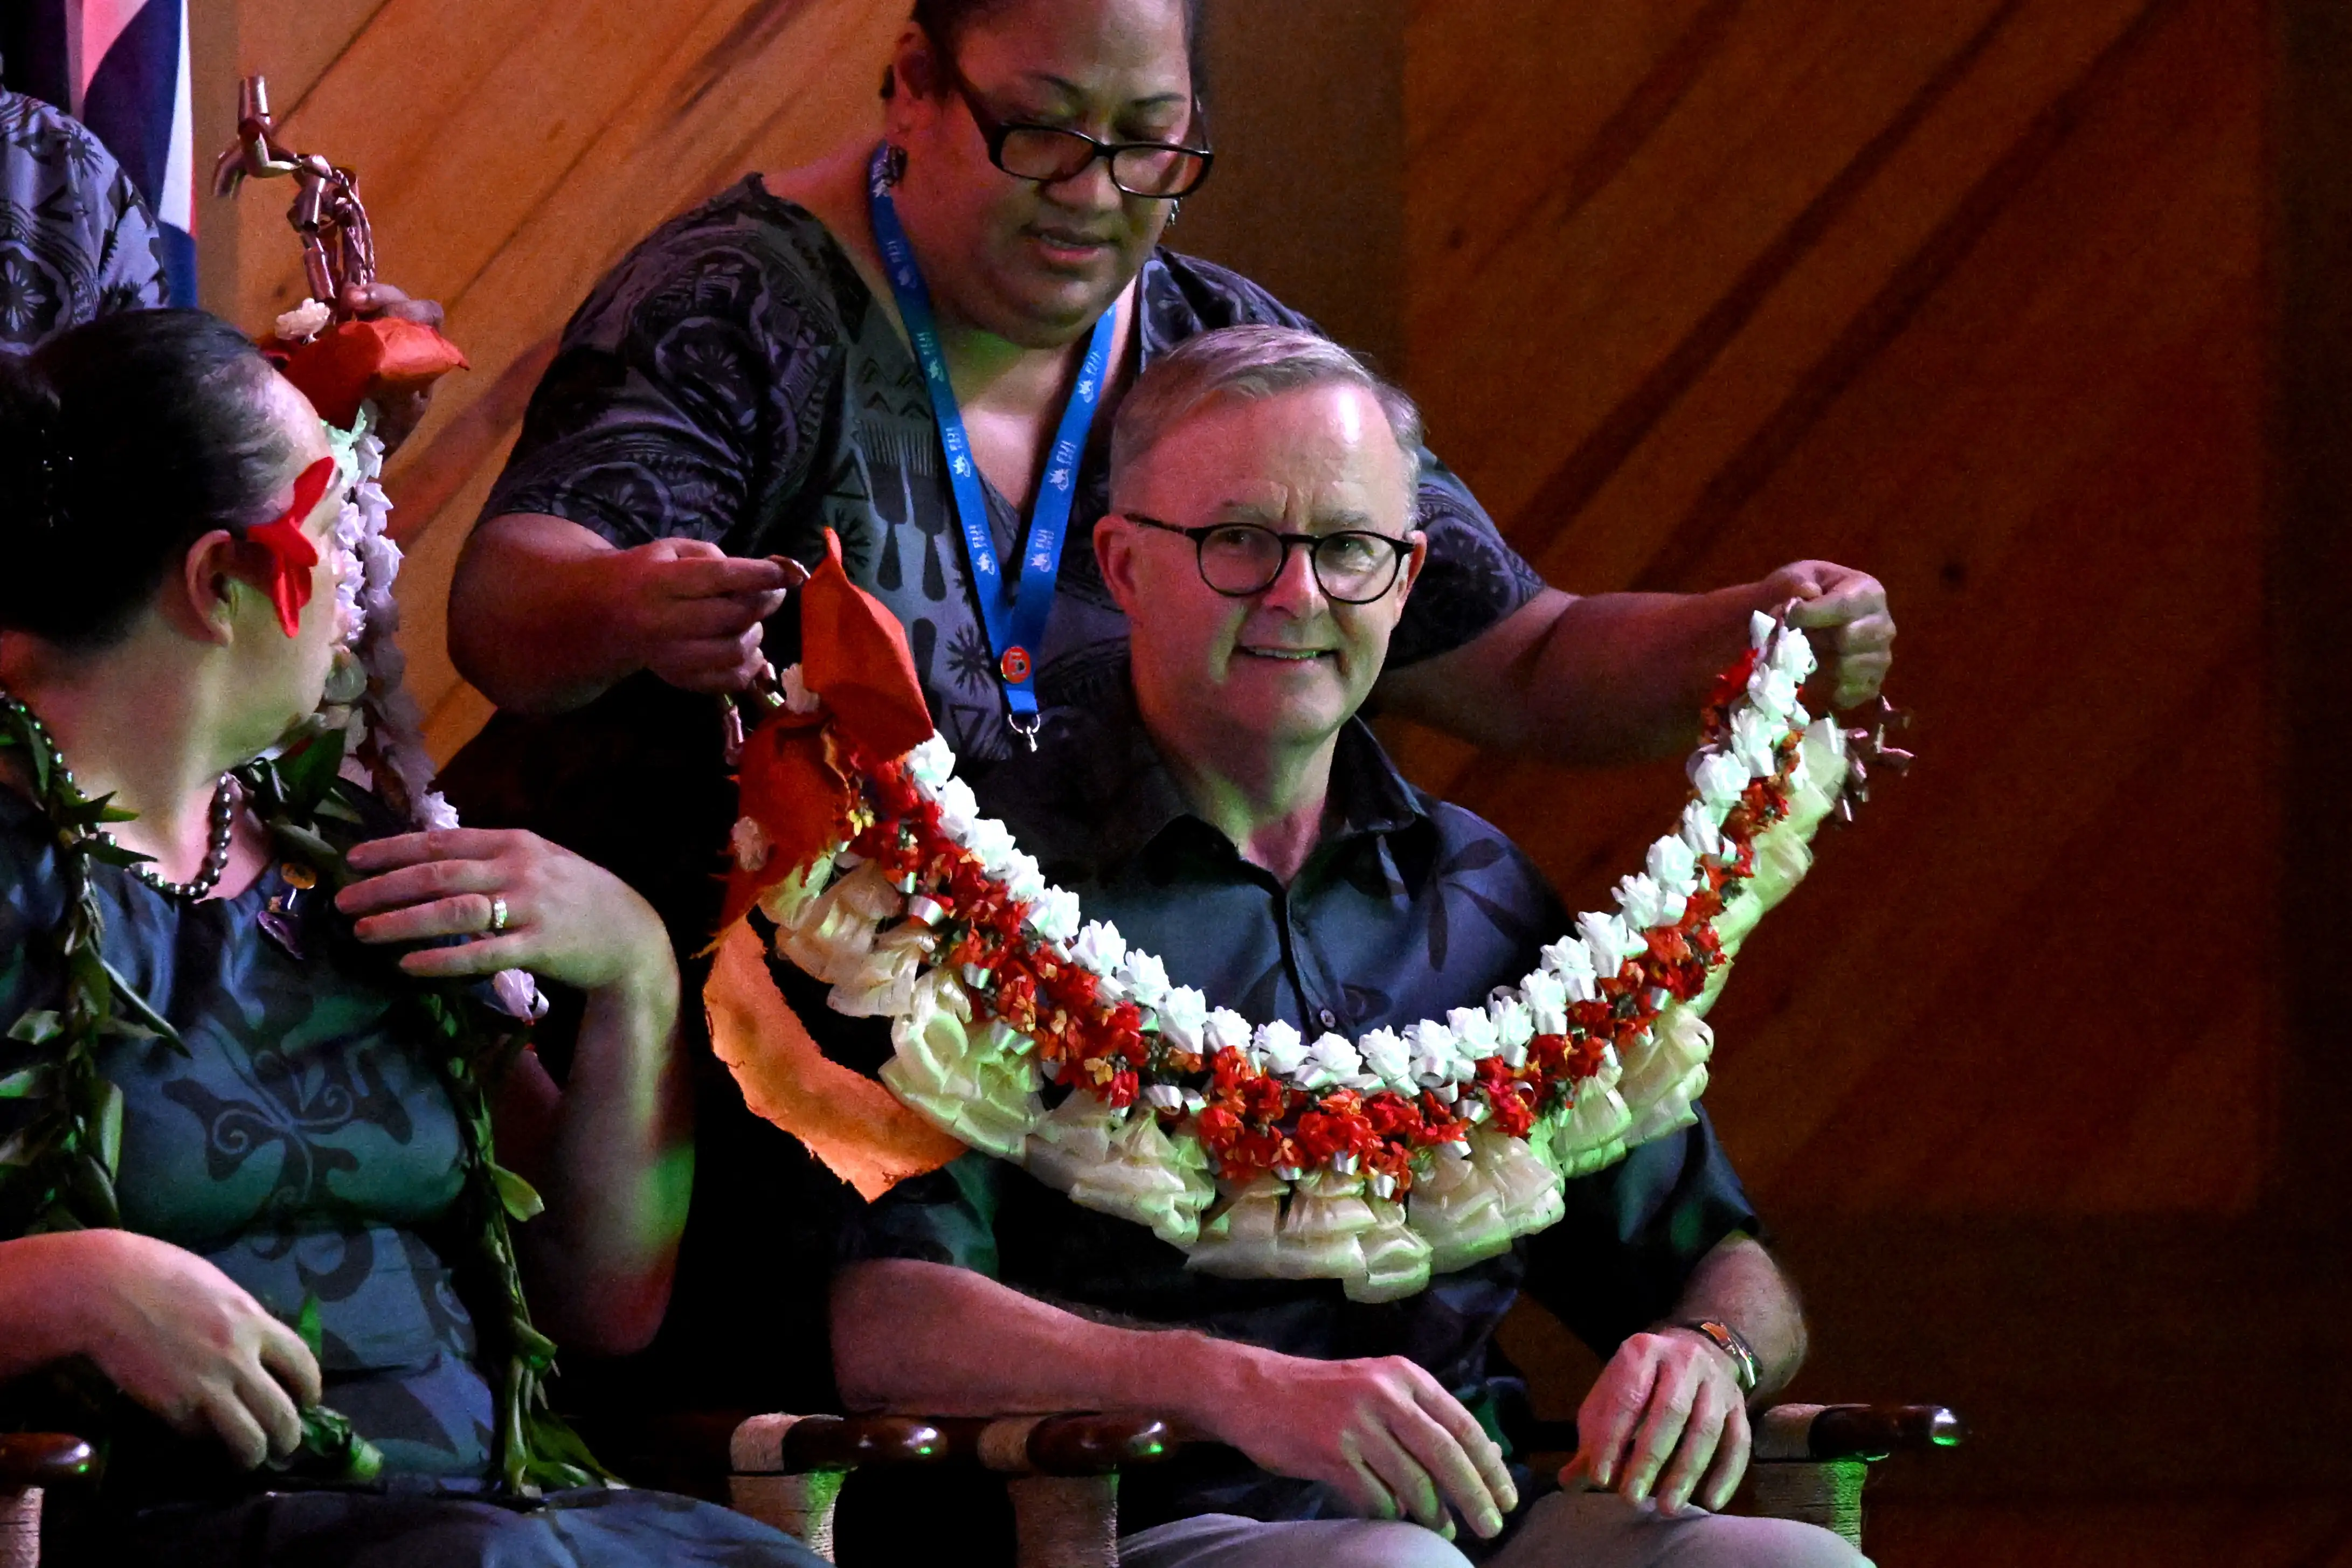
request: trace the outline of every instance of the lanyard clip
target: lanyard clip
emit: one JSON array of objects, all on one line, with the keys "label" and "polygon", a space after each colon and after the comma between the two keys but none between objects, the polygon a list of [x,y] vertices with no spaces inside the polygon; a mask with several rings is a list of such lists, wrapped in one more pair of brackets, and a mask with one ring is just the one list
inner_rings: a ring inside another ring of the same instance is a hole
[{"label": "lanyard clip", "polygon": [[1040,727],[1039,716],[1034,712],[1024,714],[1009,713],[1007,716],[1008,725],[1025,743],[1028,750],[1034,754],[1038,748],[1038,737]]}]

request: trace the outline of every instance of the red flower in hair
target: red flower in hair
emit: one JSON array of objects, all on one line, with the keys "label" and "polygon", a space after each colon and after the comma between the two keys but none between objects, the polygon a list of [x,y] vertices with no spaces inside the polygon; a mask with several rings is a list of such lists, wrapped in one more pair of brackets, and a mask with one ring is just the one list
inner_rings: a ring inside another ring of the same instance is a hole
[{"label": "red flower in hair", "polygon": [[268,550],[275,565],[269,591],[282,629],[290,639],[298,634],[300,614],[312,595],[312,573],[320,559],[317,549],[303,531],[301,524],[315,508],[337,474],[337,465],[331,457],[321,457],[305,469],[296,479],[291,507],[265,525],[248,529],[244,538]]}]

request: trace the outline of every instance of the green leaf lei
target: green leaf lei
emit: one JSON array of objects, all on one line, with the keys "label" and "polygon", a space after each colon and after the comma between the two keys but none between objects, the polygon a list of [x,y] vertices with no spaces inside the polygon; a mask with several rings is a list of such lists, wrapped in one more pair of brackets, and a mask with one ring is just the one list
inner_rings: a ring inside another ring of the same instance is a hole
[{"label": "green leaf lei", "polygon": [[[62,1007],[26,1012],[6,1032],[45,1052],[42,1061],[0,1079],[0,1098],[41,1102],[34,1115],[0,1147],[0,1238],[121,1225],[114,1184],[120,1163],[123,1095],[99,1068],[98,1052],[110,1040],[159,1040],[185,1055],[177,1033],[101,956],[104,919],[90,882],[93,862],[126,866],[144,858],[99,838],[101,827],[132,819],[104,797],[89,800],[67,778],[53,743],[21,703],[0,699],[0,751],[15,750],[54,831],[68,901],[53,945],[67,978]],[[487,1090],[521,1048],[528,1028],[490,1011],[467,982],[403,979],[411,1022],[426,1035],[463,1132],[463,1185],[449,1218],[452,1234],[467,1239],[470,1255],[455,1260],[495,1395],[494,1476],[505,1494],[530,1500],[551,1490],[610,1482],[611,1478],[546,1401],[556,1346],[530,1323],[509,1226],[539,1211],[540,1197],[521,1177],[496,1165]],[[309,867],[330,894],[358,879],[343,857],[364,821],[352,786],[340,776],[342,737],[331,734],[280,763],[255,762],[236,774],[280,855]],[[305,1412],[301,1473],[323,1481],[364,1484],[380,1473],[383,1456],[338,1413],[321,1406]]]}]

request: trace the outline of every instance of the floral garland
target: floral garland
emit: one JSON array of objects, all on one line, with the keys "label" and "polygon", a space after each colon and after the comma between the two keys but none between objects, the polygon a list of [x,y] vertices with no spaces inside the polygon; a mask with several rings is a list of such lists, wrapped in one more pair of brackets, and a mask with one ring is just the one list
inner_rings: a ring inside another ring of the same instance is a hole
[{"label": "floral garland", "polygon": [[[351,428],[324,427],[343,478],[341,507],[331,538],[338,562],[338,643],[322,707],[310,727],[316,734],[340,727],[343,741],[342,776],[376,794],[419,831],[459,827],[457,813],[432,785],[436,768],[421,737],[423,714],[404,685],[405,657],[398,643],[399,609],[394,589],[404,555],[388,529],[392,505],[380,482],[385,446],[376,434],[374,404],[362,402]],[[543,1016],[547,1007],[529,973],[510,968],[495,976],[492,986],[502,1009],[521,1019]]]},{"label": "floral garland", "polygon": [[[1129,947],[1111,925],[1082,922],[1076,896],[1050,885],[1001,823],[984,819],[937,735],[899,757],[876,757],[827,719],[825,759],[849,785],[849,806],[829,849],[811,858],[779,857],[760,812],[748,810],[734,829],[735,860],[776,927],[775,952],[829,986],[836,1012],[891,1018],[894,1052],[880,1076],[899,1100],[971,1147],[1017,1162],[1079,1203],[1147,1224],[1206,1272],[1250,1277],[1335,1278],[1359,1301],[1395,1300],[1560,1218],[1562,1184],[1694,1119],[1712,1040],[1704,1019],[1745,936],[1810,867],[1809,840],[1850,783],[1844,734],[1807,714],[1797,695],[1815,659],[1801,632],[1759,613],[1746,657],[1718,682],[1689,771],[1695,790],[1676,826],[1617,887],[1615,913],[1584,915],[1517,986],[1409,1029],[1307,1040],[1286,1021],[1255,1027],[1170,979],[1160,958]],[[786,721],[804,725],[826,706],[791,670],[782,682]]]}]

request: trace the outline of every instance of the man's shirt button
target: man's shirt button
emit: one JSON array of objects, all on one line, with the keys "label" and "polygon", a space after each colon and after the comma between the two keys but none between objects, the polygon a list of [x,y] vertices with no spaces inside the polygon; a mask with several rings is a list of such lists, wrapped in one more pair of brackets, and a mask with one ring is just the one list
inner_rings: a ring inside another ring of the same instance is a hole
[{"label": "man's shirt button", "polygon": [[1339,1026],[1339,1019],[1334,1010],[1327,1007],[1318,1010],[1317,1017],[1318,1023],[1326,1030],[1334,1030]]}]

